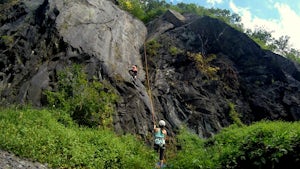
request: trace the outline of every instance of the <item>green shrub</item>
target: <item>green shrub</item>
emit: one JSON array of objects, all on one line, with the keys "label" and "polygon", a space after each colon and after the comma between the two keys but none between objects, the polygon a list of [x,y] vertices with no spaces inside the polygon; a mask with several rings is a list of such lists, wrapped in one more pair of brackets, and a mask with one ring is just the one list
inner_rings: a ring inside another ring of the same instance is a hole
[{"label": "green shrub", "polygon": [[174,56],[180,54],[184,52],[180,49],[174,46],[171,46],[169,49],[169,53]]},{"label": "green shrub", "polygon": [[121,8],[122,9],[130,13],[134,16],[141,20],[144,20],[146,14],[145,13],[143,9],[142,10],[142,5],[139,0],[117,0],[118,2],[118,4]]},{"label": "green shrub", "polygon": [[1,41],[5,46],[10,47],[13,45],[14,41],[14,40],[13,36],[2,36],[1,39]]},{"label": "green shrub", "polygon": [[279,122],[281,121],[273,122],[263,121],[249,126],[238,127],[236,124],[222,130],[222,131],[211,138],[207,139],[200,139],[197,135],[189,133],[186,129],[180,131],[180,133],[177,137],[180,149],[177,153],[177,156],[169,161],[170,165],[170,168],[213,169],[236,169],[269,168],[276,169],[287,168],[287,166],[294,166],[294,168],[299,168],[300,164],[300,122],[295,122],[291,123],[287,122]]},{"label": "green shrub", "polygon": [[235,109],[235,105],[233,103],[230,102],[228,103],[229,107],[230,111],[229,109],[229,115],[233,121],[233,123],[240,127],[242,127],[244,125],[242,121],[240,120],[240,116],[236,110]]},{"label": "green shrub", "polygon": [[192,169],[202,169],[215,168],[215,164],[213,154],[208,153],[208,149],[204,147],[205,140],[200,138],[196,135],[189,132],[188,131],[186,127],[182,127],[180,131],[180,134],[176,136],[178,144],[179,149],[177,153],[176,157],[168,161],[171,165],[170,164],[170,168],[179,169],[185,168]]},{"label": "green shrub", "polygon": [[222,167],[223,168],[274,168],[285,168],[288,166],[300,166],[300,122],[295,122],[291,123],[285,122],[270,122],[266,121],[264,122],[260,122],[247,127],[237,128],[229,128],[223,131],[210,140],[214,143],[213,146],[218,147],[221,151],[219,152],[220,156],[218,160]]},{"label": "green shrub", "polygon": [[162,46],[161,45],[158,41],[157,43],[157,40],[152,40],[146,43],[146,51],[147,55],[152,56],[156,56],[157,54],[158,49]]},{"label": "green shrub", "polygon": [[219,67],[216,67],[212,66],[210,62],[216,58],[216,55],[212,54],[205,57],[200,53],[192,53],[188,52],[187,54],[188,58],[196,62],[195,63],[195,64],[198,70],[202,72],[206,77],[212,80],[218,79],[217,78],[217,73],[219,69]]},{"label": "green shrub", "polygon": [[81,65],[74,65],[73,67],[67,68],[63,71],[59,72],[58,79],[58,86],[57,91],[46,91],[45,93],[50,106],[62,109],[70,113],[71,117],[79,123],[77,124],[93,127],[99,126],[104,127],[111,127],[112,123],[112,116],[115,111],[114,108],[114,104],[117,100],[117,96],[109,85],[106,85],[95,80],[91,82],[88,81],[86,75],[82,70]]},{"label": "green shrub", "polygon": [[[99,130],[88,128],[79,128],[65,111],[57,109],[50,110],[36,110],[28,108],[12,108],[8,109],[0,108],[0,149],[6,150],[14,153],[22,157],[26,157],[44,163],[48,163],[50,167],[57,168],[138,168],[145,169],[153,165],[158,155],[148,148],[136,138],[131,135],[118,136],[109,130]],[[177,136],[177,147],[179,147],[172,158],[168,158],[167,164],[168,168],[214,169],[221,168],[231,169],[269,168],[280,169],[289,166],[293,166],[296,168],[300,166],[300,122],[276,122],[262,121],[249,126],[239,127],[235,125],[225,128],[219,133],[208,139],[201,139],[196,135],[189,132],[186,127],[182,128]],[[170,144],[167,148],[167,152],[172,150],[169,150]]]},{"label": "green shrub", "polygon": [[[102,168],[120,169],[118,168],[130,169],[134,168],[147,169],[154,164],[155,158],[154,152],[148,148],[140,141],[131,135],[118,136],[109,130],[103,130],[87,128],[80,128],[68,118],[68,114],[62,110],[54,109],[50,111],[45,109],[41,110],[29,109],[2,109],[0,112],[0,149],[12,152],[19,156],[28,158],[43,163],[48,163],[49,167],[56,168],[93,168],[97,169]],[[65,119],[70,125],[66,126],[59,122],[59,119]]]}]

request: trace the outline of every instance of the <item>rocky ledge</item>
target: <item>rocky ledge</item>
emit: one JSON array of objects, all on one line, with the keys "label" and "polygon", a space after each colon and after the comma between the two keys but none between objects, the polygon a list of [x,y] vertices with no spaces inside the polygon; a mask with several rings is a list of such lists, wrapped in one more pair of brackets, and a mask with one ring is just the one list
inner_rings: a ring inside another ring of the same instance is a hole
[{"label": "rocky ledge", "polygon": [[12,153],[10,153],[6,151],[0,150],[0,168],[3,169],[48,169],[47,165],[32,161],[32,160],[27,159],[23,159],[17,156]]}]

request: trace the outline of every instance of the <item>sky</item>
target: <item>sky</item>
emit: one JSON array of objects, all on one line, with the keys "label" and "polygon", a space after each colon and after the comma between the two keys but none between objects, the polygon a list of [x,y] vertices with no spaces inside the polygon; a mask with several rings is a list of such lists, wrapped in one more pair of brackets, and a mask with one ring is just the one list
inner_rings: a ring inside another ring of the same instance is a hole
[{"label": "sky", "polygon": [[256,30],[254,28],[262,28],[271,33],[273,37],[277,39],[281,36],[290,36],[289,42],[291,46],[289,47],[297,49],[300,52],[300,0],[168,0],[165,2],[171,2],[174,4],[181,2],[186,3],[193,3],[206,8],[213,8],[228,9],[233,13],[237,13],[241,17],[241,21],[246,29]]}]

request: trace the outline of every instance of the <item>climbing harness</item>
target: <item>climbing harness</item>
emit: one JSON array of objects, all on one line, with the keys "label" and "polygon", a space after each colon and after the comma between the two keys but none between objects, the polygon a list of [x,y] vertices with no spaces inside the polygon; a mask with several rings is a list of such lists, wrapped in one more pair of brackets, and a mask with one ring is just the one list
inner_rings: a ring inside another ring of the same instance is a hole
[{"label": "climbing harness", "polygon": [[165,141],[164,137],[165,137],[163,133],[162,134],[162,129],[158,129],[161,131],[156,132],[154,135],[155,138],[154,143],[160,146],[161,147],[163,147],[165,143]]}]

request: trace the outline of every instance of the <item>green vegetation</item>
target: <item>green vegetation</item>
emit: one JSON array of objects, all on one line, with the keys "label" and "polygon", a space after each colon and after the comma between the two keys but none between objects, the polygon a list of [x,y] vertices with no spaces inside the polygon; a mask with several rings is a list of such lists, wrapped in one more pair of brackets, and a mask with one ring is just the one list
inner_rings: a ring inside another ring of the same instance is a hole
[{"label": "green vegetation", "polygon": [[254,31],[248,30],[246,31],[247,35],[249,35],[252,39],[253,40],[264,49],[269,50],[274,50],[275,46],[271,45],[273,44],[268,44],[266,43],[272,39],[271,33],[263,29],[258,29]]},{"label": "green vegetation", "polygon": [[167,11],[167,10],[171,5],[165,2],[166,1],[154,0],[145,0],[141,1],[137,0],[117,0],[118,3],[121,8],[122,9],[127,11],[144,22],[146,23],[152,20],[156,17],[162,14]]},{"label": "green vegetation", "polygon": [[171,46],[169,49],[169,53],[173,56],[175,56],[179,54],[182,54],[183,52],[184,51],[174,46]]},{"label": "green vegetation", "polygon": [[[29,158],[44,163],[48,163],[51,168],[118,168],[130,169],[134,168],[147,169],[157,161],[157,154],[148,146],[136,136],[127,134],[120,136],[115,134],[112,130],[112,116],[115,111],[114,105],[118,98],[111,87],[102,80],[101,84],[97,79],[88,80],[79,64],[59,72],[58,79],[58,87],[53,91],[45,92],[50,107],[46,109],[20,108],[0,108],[0,148],[14,153],[19,156]],[[224,168],[228,169],[249,168],[287,168],[287,166],[300,166],[300,122],[278,122],[261,121],[250,126],[242,125],[233,103],[229,103],[230,113],[234,125],[224,129],[213,137],[208,139],[201,139],[196,135],[189,132],[183,127],[176,137],[177,141],[176,145],[167,145],[167,160],[168,168],[200,168],[213,169]],[[120,6],[146,23],[160,15],[168,9],[173,9],[182,13],[189,12],[201,15],[208,15],[222,20],[236,28],[243,31],[239,16],[226,10],[216,9],[208,9],[192,4],[180,3],[176,5],[169,4],[164,1],[154,0],[139,1],[135,0],[118,0]],[[265,49],[281,52],[287,57],[299,62],[299,51],[288,47],[288,37],[283,37],[277,40],[272,38],[269,32],[262,30],[255,32],[248,32],[249,36]],[[216,57],[215,55],[203,56],[199,54],[188,53],[188,57],[195,61],[196,65],[207,77],[214,78],[219,68],[211,66],[210,62]],[[147,43],[147,53],[151,56],[157,55],[157,51],[162,45],[154,40]],[[8,9],[20,1],[17,0],[5,0],[0,5],[0,9]],[[8,46],[14,42],[13,35],[1,36],[1,43]],[[175,55],[182,51],[171,45],[169,49],[170,54]],[[6,16],[0,13],[0,22],[5,20]]]},{"label": "green vegetation", "polygon": [[157,43],[157,40],[150,40],[152,41],[148,41],[146,45],[147,55],[152,56],[156,56],[157,54],[158,49],[162,46],[161,45],[158,41]]},{"label": "green vegetation", "polygon": [[155,154],[140,141],[131,135],[118,136],[109,130],[103,130],[87,128],[80,128],[72,120],[68,113],[62,110],[57,109],[53,110],[37,110],[28,108],[16,109],[5,109],[0,111],[0,149],[10,151],[22,157],[26,157],[43,163],[47,163],[54,168],[109,168],[113,169],[126,168],[133,168],[148,169],[155,161]]},{"label": "green vegetation", "polygon": [[118,98],[111,87],[103,81],[102,83],[95,79],[89,82],[87,78],[80,65],[73,65],[75,66],[66,69],[58,73],[58,87],[56,91],[46,91],[47,99],[49,103],[50,107],[55,107],[63,110],[70,113],[70,115],[78,124],[93,127],[110,127],[113,121],[112,116],[115,111],[115,103]]},{"label": "green vegetation", "polygon": [[295,61],[300,64],[300,51],[297,50],[292,48],[285,56],[290,59]]},{"label": "green vegetation", "polygon": [[169,164],[173,164],[171,168],[177,169],[186,168],[192,169],[196,168],[201,169],[213,169],[222,168],[226,169],[251,168],[271,168],[276,169],[287,168],[287,166],[300,166],[300,122],[294,122],[293,123],[276,121],[278,122],[263,121],[246,127],[238,127],[234,125],[231,127],[223,129],[220,133],[209,139],[205,140],[199,139],[196,135],[192,135],[185,130],[187,129],[182,129],[181,134],[177,136],[178,138],[178,142],[182,148],[174,159],[169,160]]},{"label": "green vegetation", "polygon": [[1,11],[5,9],[9,8],[19,3],[21,1],[19,0],[2,0],[0,3],[0,7]]},{"label": "green vegetation", "polygon": [[257,28],[257,29],[253,31],[249,30],[248,29],[245,33],[259,45],[260,45],[262,49],[264,49],[272,51],[280,54],[290,59],[299,63],[300,63],[300,51],[290,47],[289,42],[290,37],[286,36],[282,36],[277,39],[273,38],[270,32],[267,31],[262,28]]},{"label": "green vegetation", "polygon": [[7,8],[8,9],[19,3],[19,0],[1,0],[0,5],[0,23],[6,19],[7,19],[7,15],[4,13],[7,12]]},{"label": "green vegetation", "polygon": [[200,53],[192,53],[188,52],[187,55],[191,60],[195,61],[196,66],[207,78],[212,80],[217,79],[217,71],[220,69],[217,67],[212,66],[210,62],[216,58],[216,55],[212,54],[205,57]]},{"label": "green vegetation", "polygon": [[118,0],[119,5],[123,10],[127,11],[133,15],[137,17],[141,20],[145,20],[145,13],[143,9],[142,9],[140,5],[140,1],[138,0]]},{"label": "green vegetation", "polygon": [[0,45],[2,41],[4,45],[8,47],[11,47],[12,46],[14,42],[14,38],[11,36],[2,36],[0,39]]},{"label": "green vegetation", "polygon": [[243,122],[240,120],[240,116],[236,110],[235,109],[235,105],[231,102],[228,103],[229,107],[230,111],[229,109],[229,115],[232,119],[233,123],[234,124],[240,127],[244,126]]},{"label": "green vegetation", "polygon": [[197,135],[189,133],[186,127],[184,127],[180,130],[180,134],[177,137],[177,143],[180,148],[176,153],[176,156],[168,161],[168,162],[173,165],[169,168],[180,169],[184,168],[189,169],[200,169],[204,168],[209,169],[213,169],[217,168],[216,162],[215,164],[216,159],[212,159],[213,155],[214,154],[211,154],[206,150],[204,145],[205,141],[204,139],[200,139]]},{"label": "green vegetation", "polygon": [[[54,168],[110,168],[115,169],[119,168],[130,169],[134,168],[147,169],[152,167],[157,160],[158,156],[152,149],[134,136],[130,134],[119,136],[110,131],[112,130],[80,127],[75,123],[66,111],[58,109],[46,110],[48,109],[18,108],[4,108],[0,110],[0,149],[12,152],[19,156],[45,163]],[[189,133],[187,128],[182,128],[176,137],[177,141],[176,147],[180,147],[176,150],[170,149],[175,145],[167,145],[167,160],[168,168],[175,169],[189,168],[210,169],[224,168],[228,169],[249,168],[272,168],[277,169],[300,165],[300,122],[278,122],[262,121],[249,126],[239,127],[235,125],[225,128],[219,133],[208,139],[201,139],[197,135]]]}]

